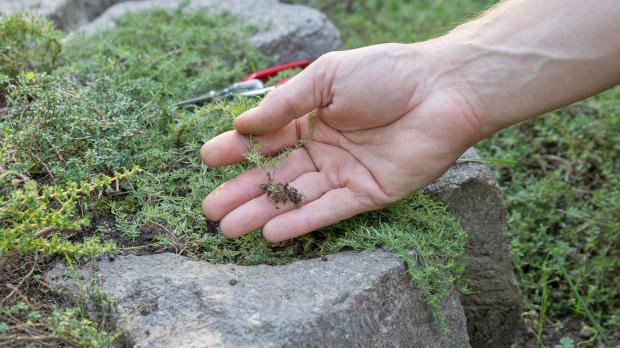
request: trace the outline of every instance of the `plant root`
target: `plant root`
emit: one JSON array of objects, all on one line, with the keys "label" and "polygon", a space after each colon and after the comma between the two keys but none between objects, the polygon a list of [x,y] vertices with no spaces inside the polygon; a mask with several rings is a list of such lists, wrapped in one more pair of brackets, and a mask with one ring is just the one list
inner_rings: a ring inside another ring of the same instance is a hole
[{"label": "plant root", "polygon": [[267,175],[268,181],[265,183],[259,185],[260,188],[275,205],[276,209],[279,209],[278,204],[280,203],[285,204],[290,201],[297,207],[300,205],[303,198],[303,196],[295,187],[280,183],[273,180],[271,175]]}]

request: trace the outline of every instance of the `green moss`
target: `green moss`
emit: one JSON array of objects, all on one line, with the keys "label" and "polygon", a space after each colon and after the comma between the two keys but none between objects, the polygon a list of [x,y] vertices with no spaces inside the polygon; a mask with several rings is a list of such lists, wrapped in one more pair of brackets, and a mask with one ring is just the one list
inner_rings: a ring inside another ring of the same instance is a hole
[{"label": "green moss", "polygon": [[[220,184],[247,169],[248,164],[219,168],[208,168],[199,161],[199,148],[208,139],[231,128],[232,119],[257,103],[257,99],[237,99],[212,103],[196,110],[181,109],[175,106],[176,102],[228,84],[249,71],[264,67],[268,57],[262,57],[244,39],[243,31],[230,16],[209,17],[201,13],[187,14],[156,11],[121,18],[116,28],[96,37],[75,39],[64,48],[57,69],[31,76],[18,75],[8,95],[9,116],[1,121],[11,132],[2,161],[3,168],[30,177],[42,185],[66,185],[139,165],[143,170],[114,187],[113,191],[80,199],[77,219],[89,216],[91,223],[83,227],[87,237],[94,235],[103,240],[141,240],[144,234],[154,235],[151,250],[173,250],[191,257],[216,262],[235,262],[243,264],[278,264],[348,249],[372,249],[381,247],[392,250],[408,264],[410,274],[437,313],[442,299],[455,281],[461,290],[462,257],[466,235],[444,207],[420,193],[381,211],[365,214],[292,241],[274,244],[268,243],[258,231],[237,239],[227,239],[217,232],[201,213],[201,200]],[[3,197],[15,191],[7,180],[0,181]]]}]

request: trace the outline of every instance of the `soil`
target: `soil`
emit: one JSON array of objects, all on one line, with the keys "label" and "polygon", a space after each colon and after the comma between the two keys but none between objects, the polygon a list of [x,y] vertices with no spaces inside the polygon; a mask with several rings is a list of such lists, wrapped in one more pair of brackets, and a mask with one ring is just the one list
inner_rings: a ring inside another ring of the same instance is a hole
[{"label": "soil", "polygon": [[269,175],[269,181],[260,185],[261,190],[266,193],[269,198],[275,205],[277,210],[279,209],[278,204],[280,203],[285,204],[290,201],[297,206],[302,202],[303,196],[297,189],[287,184],[283,184],[279,182],[273,181]]},{"label": "soil", "polygon": [[[606,347],[600,339],[592,336],[592,333],[582,329],[583,318],[580,318],[573,315],[569,315],[565,317],[546,318],[543,328],[541,347],[555,347],[560,344],[560,340],[565,337],[570,337],[574,342],[574,347],[585,347],[604,348]],[[524,318],[524,323],[523,327],[517,334],[512,348],[522,348],[537,347],[536,342],[537,320],[533,320],[529,318]],[[620,347],[620,332],[607,331],[609,343],[608,347]]]},{"label": "soil", "polygon": [[[115,223],[115,219],[113,215],[109,214],[96,214],[91,216],[91,221],[90,226],[84,231],[88,234],[100,235],[103,240],[111,240],[116,243],[120,255],[125,255],[129,254],[140,255],[156,254],[160,253],[169,252],[180,254],[195,253],[199,252],[199,247],[182,236],[178,236],[172,233],[165,224],[156,222],[150,222],[140,227],[138,235],[134,238],[122,234],[114,227]],[[217,234],[219,223],[212,221],[207,221],[206,233],[211,234]],[[169,245],[165,246],[158,242],[157,236],[166,235],[170,241]]]}]

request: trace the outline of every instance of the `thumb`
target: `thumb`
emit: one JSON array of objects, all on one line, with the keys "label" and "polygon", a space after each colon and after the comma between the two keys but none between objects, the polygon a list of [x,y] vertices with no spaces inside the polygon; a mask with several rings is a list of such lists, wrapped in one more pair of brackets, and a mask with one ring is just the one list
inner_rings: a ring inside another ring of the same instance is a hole
[{"label": "thumb", "polygon": [[276,130],[286,125],[291,121],[331,102],[331,97],[326,92],[330,90],[331,84],[326,77],[326,71],[331,70],[327,60],[321,57],[297,75],[282,85],[270,91],[257,107],[248,110],[236,118],[233,123],[234,128],[241,134],[252,134],[259,135]]}]

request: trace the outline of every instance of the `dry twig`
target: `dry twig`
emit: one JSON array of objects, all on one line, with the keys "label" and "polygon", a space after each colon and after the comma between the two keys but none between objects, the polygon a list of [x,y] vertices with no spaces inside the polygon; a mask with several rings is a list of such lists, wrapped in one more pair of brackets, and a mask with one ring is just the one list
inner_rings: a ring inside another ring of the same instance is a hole
[{"label": "dry twig", "polygon": [[[38,253],[35,253],[35,258],[33,262],[33,265],[29,272],[21,279],[17,285],[13,287],[12,291],[5,297],[0,301],[0,304],[4,303],[12,297],[18,290],[23,283],[32,276],[37,266],[38,258]],[[7,284],[7,286],[9,285],[11,284]]]}]

